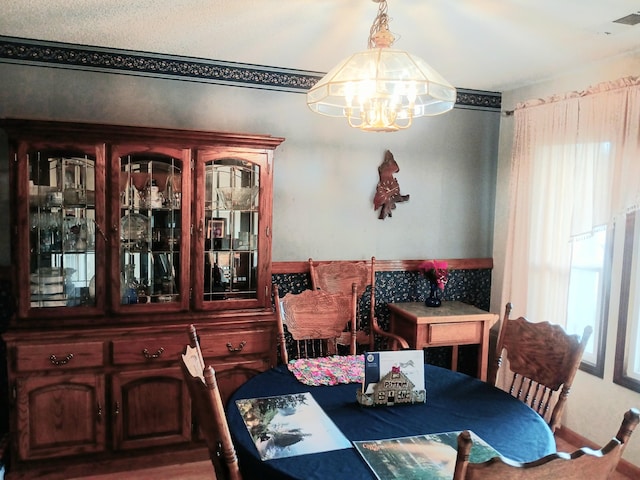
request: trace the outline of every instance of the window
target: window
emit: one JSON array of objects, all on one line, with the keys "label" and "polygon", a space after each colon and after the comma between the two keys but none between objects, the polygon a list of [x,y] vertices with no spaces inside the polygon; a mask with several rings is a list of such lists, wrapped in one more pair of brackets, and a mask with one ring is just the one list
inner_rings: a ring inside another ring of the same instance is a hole
[{"label": "window", "polygon": [[589,325],[593,328],[593,332],[588,342],[582,358],[581,369],[602,378],[604,371],[604,359],[607,327],[609,279],[613,241],[612,229],[603,228],[588,237],[576,239],[572,242],[571,263],[569,286],[566,330],[570,333],[582,336],[585,327]]},{"label": "window", "polygon": [[601,180],[612,172],[612,147],[609,141],[551,145],[542,150],[533,167],[535,182],[532,195],[530,235],[531,239],[531,261],[528,308],[543,295],[552,299],[549,311],[537,306],[540,318],[553,318],[554,313],[565,311],[565,318],[556,319],[570,333],[582,337],[585,327],[592,326],[592,332],[581,360],[581,370],[603,378],[604,372],[611,261],[613,253],[613,228],[595,220],[604,218],[596,211],[607,195],[606,189],[608,182]]},{"label": "window", "polygon": [[[583,356],[582,369],[604,378],[605,347],[607,361],[613,357],[614,382],[640,393],[640,258],[634,258],[640,244],[640,217],[635,213],[625,221],[625,212],[640,209],[640,153],[638,111],[640,99],[640,81],[626,78],[593,86],[587,90],[524,102],[516,108],[511,177],[513,181],[510,199],[513,210],[509,219],[503,294],[516,301],[521,301],[532,319],[555,321],[573,333],[581,335],[586,324],[593,326],[593,333]],[[605,339],[607,318],[617,316],[619,320],[614,338]]]},{"label": "window", "polygon": [[624,245],[618,329],[614,369],[614,382],[631,389],[640,392],[640,259],[637,254],[640,243],[640,211],[627,214]]}]

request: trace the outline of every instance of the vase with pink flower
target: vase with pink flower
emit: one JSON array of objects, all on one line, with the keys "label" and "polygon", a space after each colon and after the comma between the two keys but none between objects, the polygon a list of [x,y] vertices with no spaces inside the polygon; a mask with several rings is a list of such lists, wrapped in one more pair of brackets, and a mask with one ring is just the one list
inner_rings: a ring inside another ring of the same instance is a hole
[{"label": "vase with pink flower", "polygon": [[428,307],[437,307],[441,306],[441,296],[448,279],[448,266],[446,261],[426,260],[419,265],[419,269],[423,274],[429,285],[429,294],[425,301],[425,305]]}]

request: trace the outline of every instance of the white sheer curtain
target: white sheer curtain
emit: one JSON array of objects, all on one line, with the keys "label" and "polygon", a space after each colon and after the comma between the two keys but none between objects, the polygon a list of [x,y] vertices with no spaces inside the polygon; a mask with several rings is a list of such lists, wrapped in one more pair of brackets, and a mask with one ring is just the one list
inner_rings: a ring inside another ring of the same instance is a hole
[{"label": "white sheer curtain", "polygon": [[572,238],[590,234],[597,229],[611,224],[615,218],[640,206],[640,78],[631,77],[598,85],[582,92],[574,92],[545,99],[536,99],[518,105],[515,111],[515,132],[511,171],[509,228],[501,306],[511,301],[514,305],[513,316],[526,315],[533,321],[546,320],[564,325],[566,316]]}]

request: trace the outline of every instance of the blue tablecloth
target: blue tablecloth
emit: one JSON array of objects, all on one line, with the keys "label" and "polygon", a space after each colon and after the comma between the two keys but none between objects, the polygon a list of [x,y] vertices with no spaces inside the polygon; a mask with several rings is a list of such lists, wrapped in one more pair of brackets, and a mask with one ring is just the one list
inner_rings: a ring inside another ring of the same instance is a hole
[{"label": "blue tablecloth", "polygon": [[279,366],[253,378],[237,390],[227,405],[227,416],[245,478],[320,480],[370,480],[376,478],[354,448],[321,453],[262,461],[259,456],[235,403],[235,399],[264,397],[283,394],[309,392],[349,440],[369,440],[454,431],[467,429],[473,431],[505,456],[518,461],[530,461],[555,451],[555,442],[551,431],[542,418],[527,406],[499,389],[466,375],[430,365],[425,365],[427,400],[426,404],[385,407],[361,407],[356,400],[356,393],[361,384],[313,387],[298,382],[285,366]]}]

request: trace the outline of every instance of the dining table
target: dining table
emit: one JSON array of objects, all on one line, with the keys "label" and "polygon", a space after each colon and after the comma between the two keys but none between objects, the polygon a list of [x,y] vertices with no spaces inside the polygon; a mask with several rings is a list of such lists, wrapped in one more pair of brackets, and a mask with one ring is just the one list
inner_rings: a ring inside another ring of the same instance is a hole
[{"label": "dining table", "polygon": [[262,460],[236,403],[237,400],[259,398],[308,392],[336,426],[349,441],[376,440],[466,430],[470,430],[498,451],[502,456],[518,461],[531,461],[556,451],[554,436],[546,423],[535,411],[509,394],[477,378],[436,366],[424,364],[426,402],[391,406],[363,406],[355,400],[362,383],[355,382],[330,385],[310,385],[299,381],[287,365],[280,365],[255,376],[238,388],[230,398],[226,407],[228,423],[245,478],[324,480],[369,480],[377,478],[355,448],[345,448],[317,453]]}]

